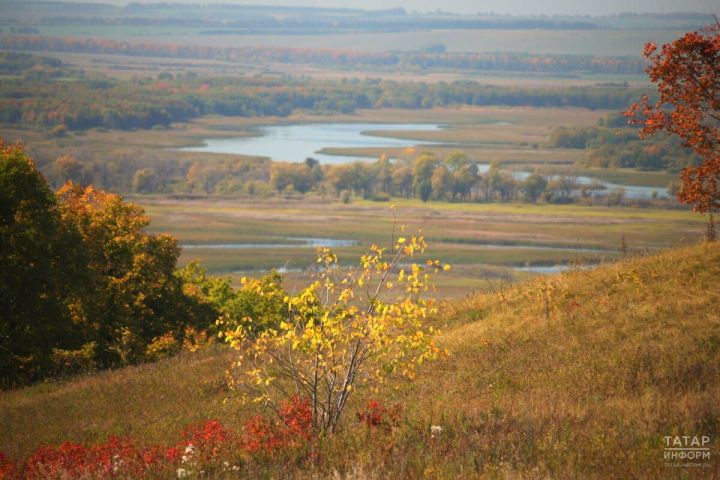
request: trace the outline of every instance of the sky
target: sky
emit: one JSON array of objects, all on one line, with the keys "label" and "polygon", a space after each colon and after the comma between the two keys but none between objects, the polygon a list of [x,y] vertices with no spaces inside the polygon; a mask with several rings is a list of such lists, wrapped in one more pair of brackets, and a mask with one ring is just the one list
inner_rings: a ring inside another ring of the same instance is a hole
[{"label": "sky", "polygon": [[433,11],[438,9],[462,13],[495,12],[493,13],[518,15],[522,14],[545,15],[565,14],[574,15],[605,15],[623,12],[650,12],[665,13],[681,11],[686,12],[698,12],[710,14],[720,14],[720,1],[716,0],[124,0],[112,0],[108,3],[122,4],[131,2],[152,3],[160,1],[190,3],[222,3],[276,5],[318,6],[327,7],[345,7],[369,9],[382,9],[400,6],[410,11]]}]

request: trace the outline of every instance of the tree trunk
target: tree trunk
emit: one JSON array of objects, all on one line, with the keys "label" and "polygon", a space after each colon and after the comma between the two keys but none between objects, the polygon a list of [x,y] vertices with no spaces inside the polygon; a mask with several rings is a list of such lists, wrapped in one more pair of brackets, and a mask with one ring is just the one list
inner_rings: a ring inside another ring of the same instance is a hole
[{"label": "tree trunk", "polygon": [[709,212],[708,215],[707,227],[705,237],[706,241],[713,242],[716,238],[716,234],[714,220],[714,216],[712,212]]}]

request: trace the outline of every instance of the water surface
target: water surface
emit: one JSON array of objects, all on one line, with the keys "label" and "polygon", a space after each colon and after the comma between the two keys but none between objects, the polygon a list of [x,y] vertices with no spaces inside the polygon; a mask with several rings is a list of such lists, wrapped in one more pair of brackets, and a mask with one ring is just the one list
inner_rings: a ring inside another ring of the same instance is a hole
[{"label": "water surface", "polygon": [[432,144],[436,142],[403,139],[372,135],[371,132],[439,131],[442,127],[436,124],[390,124],[368,123],[322,123],[315,124],[277,125],[260,127],[256,129],[258,136],[220,139],[206,139],[203,146],[186,147],[180,150],[188,151],[231,154],[264,157],[273,160],[300,163],[310,156],[326,164],[337,164],[359,159],[372,162],[376,159],[350,157],[317,153],[325,148],[362,148],[405,147]]},{"label": "water surface", "polygon": [[201,244],[185,244],[181,245],[183,249],[216,249],[220,250],[231,249],[261,249],[284,248],[328,248],[351,247],[357,245],[357,241],[353,240],[324,238],[294,237],[282,237],[275,243],[271,242],[263,243],[223,243]]}]

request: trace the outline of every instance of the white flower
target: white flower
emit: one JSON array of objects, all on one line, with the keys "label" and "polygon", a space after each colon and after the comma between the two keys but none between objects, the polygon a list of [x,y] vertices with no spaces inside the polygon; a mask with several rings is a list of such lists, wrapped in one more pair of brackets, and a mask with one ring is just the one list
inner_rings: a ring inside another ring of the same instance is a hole
[{"label": "white flower", "polygon": [[186,445],[185,454],[191,455],[194,451],[194,446],[191,444]]},{"label": "white flower", "polygon": [[430,431],[431,429],[431,436],[434,437],[439,436],[443,431],[443,427],[438,425],[432,425]]},{"label": "white flower", "polygon": [[177,471],[177,478],[179,479],[183,479],[188,477],[189,476],[187,470],[186,470],[183,468],[178,468]]}]

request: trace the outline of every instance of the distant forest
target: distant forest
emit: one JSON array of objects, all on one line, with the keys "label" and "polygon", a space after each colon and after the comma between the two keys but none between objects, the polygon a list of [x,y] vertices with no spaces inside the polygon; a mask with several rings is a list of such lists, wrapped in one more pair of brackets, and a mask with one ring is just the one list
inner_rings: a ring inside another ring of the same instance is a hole
[{"label": "distant forest", "polygon": [[351,113],[357,109],[386,108],[421,109],[453,105],[496,105],[550,107],[583,107],[593,109],[621,109],[640,96],[644,90],[617,86],[586,88],[522,88],[485,85],[470,81],[441,82],[437,83],[403,82],[375,79],[323,80],[289,77],[221,77],[201,78],[192,73],[178,76],[163,72],[156,78],[145,77],[128,80],[115,79],[96,74],[86,76],[83,71],[69,68],[57,60],[16,53],[0,53],[0,72],[5,72],[6,77],[0,85],[0,122],[45,128],[56,128],[54,134],[61,135],[66,129],[79,130],[99,127],[115,129],[150,128],[188,120],[209,114],[232,116],[288,116],[296,109],[324,113]]}]

